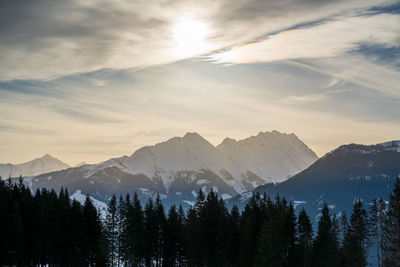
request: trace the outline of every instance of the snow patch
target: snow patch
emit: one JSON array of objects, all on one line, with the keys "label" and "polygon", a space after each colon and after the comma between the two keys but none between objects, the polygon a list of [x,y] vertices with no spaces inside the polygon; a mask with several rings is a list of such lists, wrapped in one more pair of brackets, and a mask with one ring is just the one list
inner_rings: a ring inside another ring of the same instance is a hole
[{"label": "snow patch", "polygon": [[[91,200],[93,204],[100,214],[101,218],[104,219],[107,213],[107,209],[108,205],[107,204],[92,197],[90,197]],[[84,205],[86,199],[86,195],[83,194],[82,195],[81,190],[76,190],[76,192],[70,196],[70,200],[74,200],[78,201],[81,205]]]},{"label": "snow patch", "polygon": [[194,206],[195,204],[195,202],[194,201],[184,200],[183,201],[183,202],[191,206]]},{"label": "snow patch", "polygon": [[306,204],[306,201],[295,201],[293,202],[294,208],[295,210],[297,206]]},{"label": "snow patch", "polygon": [[201,185],[205,184],[209,184],[209,181],[204,179],[200,179],[196,181],[196,184]]},{"label": "snow patch", "polygon": [[253,192],[249,191],[250,192],[246,192],[242,194],[241,195],[240,200],[241,202],[245,202],[250,199],[253,195]]},{"label": "snow patch", "polygon": [[221,194],[222,199],[225,200],[231,198],[232,196],[226,193],[222,193],[224,194]]}]

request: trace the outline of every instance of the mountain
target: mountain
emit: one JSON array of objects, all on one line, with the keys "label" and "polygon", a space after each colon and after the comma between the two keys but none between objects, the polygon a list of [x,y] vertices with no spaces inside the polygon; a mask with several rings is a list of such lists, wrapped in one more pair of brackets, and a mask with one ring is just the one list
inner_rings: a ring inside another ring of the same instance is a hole
[{"label": "mountain", "polygon": [[255,174],[261,177],[267,173],[273,182],[281,182],[309,166],[309,164],[317,159],[317,155],[310,149],[294,134],[282,134],[276,131],[270,132],[260,132],[257,136],[253,136],[239,141],[227,138],[217,147],[235,161],[248,167]]},{"label": "mountain", "polygon": [[73,166],[74,167],[80,167],[84,165],[88,165],[88,163],[84,161],[81,162]]},{"label": "mountain", "polygon": [[137,150],[130,156],[125,156],[108,160],[99,164],[85,165],[40,175],[25,180],[34,189],[41,187],[46,187],[58,189],[62,186],[69,188],[72,193],[79,189],[83,193],[88,193],[99,200],[107,202],[113,193],[121,194],[137,192],[142,199],[153,196],[158,192],[165,203],[185,203],[189,205],[195,200],[199,189],[208,190],[212,189],[216,191],[225,199],[229,198],[240,193],[248,191],[266,183],[281,181],[307,167],[318,158],[304,143],[293,134],[285,134],[275,131],[261,133],[243,140],[225,139],[220,145],[215,146],[196,133],[188,133],[181,137],[175,137],[156,145],[143,147]]},{"label": "mountain", "polygon": [[236,205],[242,208],[248,199],[256,192],[265,193],[274,199],[278,194],[292,201],[297,209],[304,207],[310,215],[317,220],[320,215],[320,209],[325,201],[327,202],[332,212],[339,214],[344,210],[349,214],[354,200],[359,198],[363,200],[367,209],[374,198],[382,197],[386,199],[392,190],[396,177],[400,175],[400,141],[393,141],[370,146],[353,144],[344,145],[328,153],[303,171],[289,179],[278,184],[268,184],[258,187],[251,191],[240,194],[229,200],[229,206]]},{"label": "mountain", "polygon": [[34,176],[54,171],[65,169],[70,167],[69,165],[63,162],[56,158],[46,154],[46,155],[24,163],[13,165],[15,164],[0,164],[0,176],[4,179],[11,177],[17,177],[21,175],[24,176]]}]

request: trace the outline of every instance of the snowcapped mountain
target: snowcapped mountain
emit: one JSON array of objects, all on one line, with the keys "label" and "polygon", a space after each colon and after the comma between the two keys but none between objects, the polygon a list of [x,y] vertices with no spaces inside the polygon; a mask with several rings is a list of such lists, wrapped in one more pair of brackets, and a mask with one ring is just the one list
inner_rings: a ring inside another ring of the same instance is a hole
[{"label": "snowcapped mountain", "polygon": [[359,198],[364,201],[364,205],[368,208],[373,199],[380,197],[387,199],[392,190],[396,177],[400,175],[400,141],[392,141],[388,142],[369,146],[355,144],[343,145],[325,155],[314,163],[309,167],[291,178],[279,184],[268,184],[258,187],[251,191],[240,194],[229,200],[229,206],[236,205],[243,207],[247,200],[256,192],[265,193],[273,198],[278,195],[285,197],[293,202],[298,211],[302,206],[307,210],[308,214],[312,216],[317,220],[320,215],[320,209],[326,201],[333,212],[339,214],[344,210],[349,214],[351,212],[353,201]]},{"label": "snowcapped mountain", "polygon": [[12,164],[0,164],[0,176],[4,179],[10,177],[16,177],[21,175],[24,176],[34,176],[54,171],[65,169],[70,167],[69,165],[53,157],[48,154],[24,163],[14,165]]},{"label": "snowcapped mountain", "polygon": [[276,131],[270,132],[261,132],[257,135],[238,141],[228,138],[225,139],[217,148],[222,151],[232,159],[240,164],[245,166],[255,174],[260,177],[264,177],[263,181],[267,182],[265,175],[267,174],[270,178],[269,182],[281,182],[304,169],[317,159],[316,154],[310,149],[294,134],[282,134]]},{"label": "snowcapped mountain", "polygon": [[145,198],[160,193],[165,202],[175,203],[179,202],[188,203],[193,202],[199,189],[208,190],[213,189],[226,198],[255,188],[268,182],[276,182],[281,181],[307,167],[318,158],[308,147],[293,134],[284,134],[274,131],[262,133],[239,141],[231,139],[225,139],[220,145],[215,146],[196,133],[188,133],[181,137],[175,137],[158,144],[141,148],[136,151],[130,156],[125,156],[108,160],[99,164],[85,165],[45,174],[27,179],[27,183],[34,189],[40,187],[49,187],[58,189],[62,186],[68,187],[72,191],[80,190],[103,201],[107,201],[113,193],[130,193],[137,191],[140,197]]}]

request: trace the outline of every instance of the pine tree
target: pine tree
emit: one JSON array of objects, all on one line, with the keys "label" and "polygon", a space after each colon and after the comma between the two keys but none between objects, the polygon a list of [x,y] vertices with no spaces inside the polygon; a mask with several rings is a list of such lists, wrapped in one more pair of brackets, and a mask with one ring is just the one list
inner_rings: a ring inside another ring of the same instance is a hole
[{"label": "pine tree", "polygon": [[381,244],[382,246],[382,231],[384,224],[386,205],[382,198],[378,198],[380,199],[374,199],[372,205],[370,209],[370,222],[371,236],[373,237],[376,249],[376,254],[378,265],[378,267],[381,267],[382,265]]},{"label": "pine tree", "polygon": [[185,266],[186,261],[185,256],[185,214],[182,206],[180,205],[179,204],[178,213],[178,217],[177,230],[178,234],[177,238],[176,249],[177,267],[181,267]]},{"label": "pine tree", "polygon": [[322,215],[318,223],[318,232],[313,244],[313,261],[312,266],[327,266],[329,267],[334,266],[336,252],[332,251],[333,244],[334,242],[332,238],[332,221],[329,212],[329,208],[327,204],[328,203],[324,203],[322,210]]},{"label": "pine tree", "polygon": [[187,258],[187,262],[188,266],[202,266],[202,259],[203,251],[200,242],[201,231],[200,228],[197,211],[194,208],[190,207],[187,214],[185,221],[185,227],[184,231],[185,241],[184,240],[185,246],[185,254]]},{"label": "pine tree", "polygon": [[155,202],[154,211],[155,225],[156,237],[155,257],[156,263],[156,267],[160,267],[162,260],[163,245],[164,239],[163,241],[164,234],[163,232],[165,228],[166,219],[165,214],[164,208],[161,201],[159,194],[157,194]]},{"label": "pine tree", "polygon": [[340,242],[338,254],[338,266],[346,266],[346,253],[348,249],[347,238],[349,228],[347,215],[345,211],[342,211],[340,219],[340,229],[339,233],[340,237]]},{"label": "pine tree", "polygon": [[108,206],[106,218],[104,223],[105,225],[106,235],[109,246],[109,250],[110,266],[113,267],[117,265],[118,245],[118,226],[119,222],[117,208],[117,203],[115,194],[113,194]]},{"label": "pine tree", "polygon": [[118,251],[119,259],[120,261],[118,265],[121,264],[122,266],[126,266],[128,264],[130,251],[129,252],[128,230],[128,212],[131,206],[130,196],[128,193],[125,198],[124,200],[122,196],[123,195],[120,195],[118,207],[117,206],[119,222],[118,233]]},{"label": "pine tree", "polygon": [[288,207],[285,211],[284,226],[284,230],[287,239],[286,244],[287,249],[286,250],[286,259],[288,266],[292,266],[293,267],[295,266],[297,261],[296,256],[296,250],[295,246],[296,240],[296,222],[297,220],[292,203],[290,203]]},{"label": "pine tree", "polygon": [[346,239],[347,249],[345,253],[346,262],[347,266],[361,267],[367,265],[367,258],[368,234],[369,236],[368,227],[368,218],[366,210],[364,209],[361,200],[356,200],[353,205],[353,209],[347,234],[345,238]]},{"label": "pine tree", "polygon": [[298,266],[307,267],[311,265],[312,240],[313,231],[311,222],[309,217],[303,207],[298,216],[297,229],[297,236],[298,258]]},{"label": "pine tree", "polygon": [[252,266],[256,258],[257,250],[257,243],[260,238],[260,232],[265,220],[266,216],[266,202],[272,203],[271,199],[261,198],[260,193],[255,193],[250,199],[246,205],[242,214],[241,219],[240,227],[241,231],[241,240],[240,263],[242,265],[248,265]]},{"label": "pine tree", "polygon": [[282,266],[288,264],[288,258],[289,236],[286,232],[287,228],[285,221],[286,214],[288,209],[286,200],[277,197],[275,204],[267,200],[267,205],[264,213],[265,215],[264,219],[257,242],[256,251],[257,253],[255,258],[257,266]]},{"label": "pine tree", "polygon": [[179,229],[179,217],[174,204],[169,210],[167,220],[163,232],[163,241],[164,239],[163,248],[163,266],[168,267],[172,267],[176,266],[177,260],[178,243]]},{"label": "pine tree", "polygon": [[131,255],[131,259],[129,260],[133,266],[141,266],[143,262],[145,255],[145,247],[147,236],[144,235],[145,229],[145,224],[144,226],[145,220],[143,210],[137,194],[135,191],[133,198],[132,203],[133,204],[129,206],[127,216],[127,238],[128,250],[130,251],[129,255]]},{"label": "pine tree", "polygon": [[400,177],[397,177],[394,187],[394,189],[389,198],[389,203],[387,209],[386,217],[385,222],[383,229],[383,244],[382,249],[384,266],[400,266]]},{"label": "pine tree", "polygon": [[240,257],[239,259],[240,253],[240,213],[238,208],[235,204],[231,210],[230,217],[230,234],[229,234],[231,238],[230,240],[230,244],[228,253],[228,257],[230,260],[231,266],[235,267],[236,266],[240,266]]},{"label": "pine tree", "polygon": [[156,251],[157,245],[157,238],[158,234],[156,222],[153,202],[151,198],[150,198],[146,204],[144,211],[144,235],[145,237],[143,241],[144,241],[144,254],[145,266],[150,267],[148,266],[153,266],[153,260],[155,260]]},{"label": "pine tree", "polygon": [[339,254],[340,247],[339,242],[340,226],[336,215],[335,213],[332,217],[331,237],[331,251],[332,263],[335,267],[336,266],[338,265],[340,253]]},{"label": "pine tree", "polygon": [[85,266],[104,266],[107,262],[107,247],[104,238],[104,234],[101,223],[99,215],[96,209],[93,205],[89,196],[87,194],[83,209],[83,220],[84,224],[83,229],[83,233],[85,233],[83,241],[83,257],[85,260]]}]

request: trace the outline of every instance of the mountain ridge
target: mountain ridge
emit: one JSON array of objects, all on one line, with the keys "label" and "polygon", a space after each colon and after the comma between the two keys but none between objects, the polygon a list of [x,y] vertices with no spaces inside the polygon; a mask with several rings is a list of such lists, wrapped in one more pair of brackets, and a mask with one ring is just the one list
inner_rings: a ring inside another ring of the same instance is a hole
[{"label": "mountain ridge", "polygon": [[[34,188],[41,186],[55,188],[62,186],[67,186],[85,193],[96,192],[104,192],[98,195],[103,200],[107,200],[110,196],[112,187],[118,192],[125,191],[128,187],[132,191],[143,191],[142,197],[157,193],[162,194],[171,201],[182,201],[193,202],[195,193],[201,188],[205,190],[213,189],[227,198],[269,182],[281,181],[307,167],[318,158],[315,153],[293,134],[285,134],[274,131],[272,132],[261,132],[256,136],[234,142],[239,152],[231,153],[221,144],[216,147],[197,133],[190,132],[181,137],[174,137],[157,144],[140,148],[135,151],[129,156],[124,156],[110,159],[98,164],[90,164],[72,168],[62,171],[44,174],[29,179],[28,183]],[[241,151],[246,151],[247,160],[242,162]],[[133,183],[128,179],[139,179],[144,184]],[[266,167],[262,165],[270,166],[271,172]],[[277,165],[282,167],[271,168]]]},{"label": "mountain ridge", "polygon": [[320,209],[323,203],[327,202],[333,212],[340,215],[343,210],[350,214],[354,199],[362,199],[367,207],[372,200],[379,197],[387,198],[391,191],[395,181],[396,177],[400,176],[400,141],[396,140],[372,145],[350,144],[343,145],[329,152],[305,169],[287,180],[277,184],[266,184],[258,187],[253,190],[240,194],[228,200],[229,206],[236,205],[243,208],[244,205],[251,196],[256,193],[265,194],[273,198],[277,196],[284,197],[288,200],[293,202],[297,209],[304,207],[311,216],[317,219],[320,214]]},{"label": "mountain ridge", "polygon": [[7,164],[0,164],[0,176],[4,179],[9,177],[26,176],[33,176],[42,174],[48,172],[56,171],[68,168],[71,166],[65,163],[58,159],[46,153],[45,155],[23,163],[17,164],[5,163]]}]

